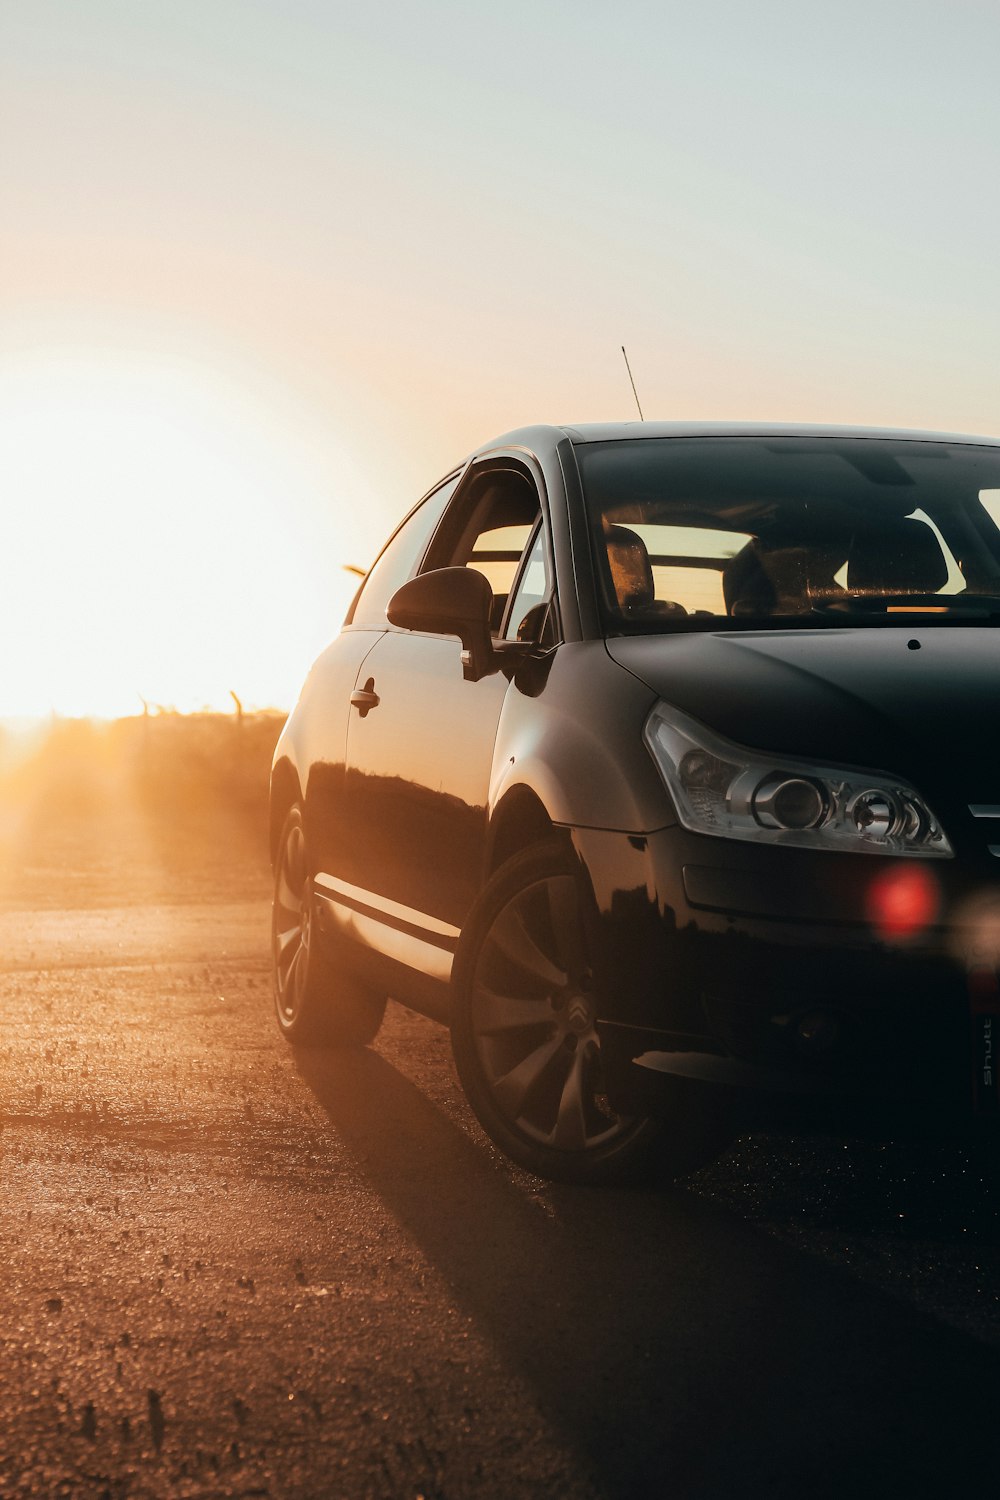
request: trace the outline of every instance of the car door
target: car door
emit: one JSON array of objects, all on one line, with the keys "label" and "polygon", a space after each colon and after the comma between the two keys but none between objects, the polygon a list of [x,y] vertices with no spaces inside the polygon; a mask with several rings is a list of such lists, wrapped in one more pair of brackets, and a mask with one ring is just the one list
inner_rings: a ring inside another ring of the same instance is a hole
[{"label": "car door", "polygon": [[384,609],[393,592],[415,573],[431,536],[458,484],[457,474],[436,487],[411,511],[381,551],[356,596],[341,633],[315,663],[284,734],[295,743],[300,780],[305,796],[310,862],[316,871],[338,871],[353,831],[345,827],[346,754],[352,695],[362,665],[388,626]]},{"label": "car door", "polygon": [[[447,978],[457,936],[481,883],[487,831],[487,801],[497,727],[509,680],[499,671],[474,682],[464,679],[458,638],[388,627],[360,667],[355,687],[356,705],[348,727],[345,840],[332,893],[347,903],[362,920],[354,925],[372,947],[436,978]],[[493,461],[471,469],[440,524],[420,572],[447,566],[472,566],[486,574],[494,591],[494,628],[500,632],[508,595],[538,524],[541,500],[535,479],[524,463]]]}]

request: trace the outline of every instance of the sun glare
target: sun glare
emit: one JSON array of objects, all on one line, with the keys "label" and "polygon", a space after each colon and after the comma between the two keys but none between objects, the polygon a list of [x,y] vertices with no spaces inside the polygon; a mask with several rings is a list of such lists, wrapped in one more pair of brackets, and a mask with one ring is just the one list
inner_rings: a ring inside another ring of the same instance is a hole
[{"label": "sun glare", "polygon": [[231,706],[231,690],[249,704],[288,706],[311,659],[336,629],[354,584],[343,568],[366,543],[351,532],[359,498],[348,458],[281,427],[264,406],[195,370],[64,356],[0,371],[0,480],[5,498],[0,627],[6,648],[0,685],[0,716],[46,714],[114,716],[142,711],[142,701],[185,709]]}]

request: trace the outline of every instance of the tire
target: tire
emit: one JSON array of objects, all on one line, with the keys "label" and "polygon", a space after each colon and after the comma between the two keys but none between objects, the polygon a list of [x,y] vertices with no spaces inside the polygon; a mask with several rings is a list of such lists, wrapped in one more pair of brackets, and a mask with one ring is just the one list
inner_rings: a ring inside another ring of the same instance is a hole
[{"label": "tire", "polygon": [[643,1177],[658,1158],[659,1126],[649,1118],[619,1116],[607,1103],[597,1030],[580,878],[565,848],[552,841],[515,854],[489,881],[474,909],[456,954],[453,1001],[452,1046],[458,1074],[472,1109],[490,1138],[513,1161],[550,1180],[580,1183],[607,1183]]},{"label": "tire", "polygon": [[272,920],[272,963],[275,1006],[279,1029],[289,1042],[338,1047],[366,1045],[375,1037],[383,1018],[387,999],[352,975],[332,939],[321,932],[317,918],[301,804],[295,804],[289,811],[281,832],[276,860]]}]

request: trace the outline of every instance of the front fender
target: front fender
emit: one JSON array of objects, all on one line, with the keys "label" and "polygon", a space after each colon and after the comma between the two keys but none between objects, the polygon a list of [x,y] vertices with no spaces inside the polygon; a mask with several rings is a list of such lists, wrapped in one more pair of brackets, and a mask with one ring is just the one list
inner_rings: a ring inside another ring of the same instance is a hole
[{"label": "front fender", "polygon": [[505,699],[498,728],[488,808],[491,821],[501,802],[518,786],[533,792],[554,824],[647,833],[676,822],[667,794],[642,739],[642,726],[657,697],[652,690],[610,659],[601,640],[563,644],[547,659],[526,662],[516,671]]}]

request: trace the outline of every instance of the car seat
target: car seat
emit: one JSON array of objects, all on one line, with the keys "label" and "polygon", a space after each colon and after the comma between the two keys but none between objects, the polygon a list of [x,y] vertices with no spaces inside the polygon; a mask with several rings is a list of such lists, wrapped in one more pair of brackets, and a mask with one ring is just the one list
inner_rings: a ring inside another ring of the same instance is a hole
[{"label": "car seat", "polygon": [[771,616],[806,613],[818,602],[842,596],[844,592],[834,576],[845,560],[846,547],[833,545],[810,546],[766,544],[755,538],[737,553],[723,569],[722,585],[727,612],[732,616]]},{"label": "car seat", "polygon": [[605,526],[605,538],[609,568],[616,602],[621,613],[629,617],[656,617],[687,614],[685,608],[676,602],[657,599],[652,566],[645,543],[637,533],[621,525],[611,524]]},{"label": "car seat", "polygon": [[934,594],[948,581],[948,564],[937,536],[931,527],[919,519],[894,517],[867,527],[853,536],[848,556],[847,588],[849,592],[869,593],[875,595]]}]

